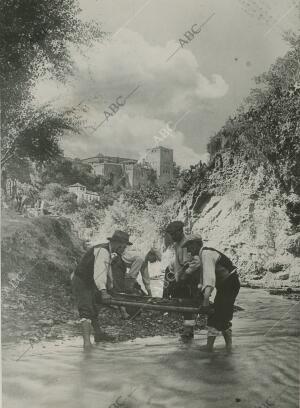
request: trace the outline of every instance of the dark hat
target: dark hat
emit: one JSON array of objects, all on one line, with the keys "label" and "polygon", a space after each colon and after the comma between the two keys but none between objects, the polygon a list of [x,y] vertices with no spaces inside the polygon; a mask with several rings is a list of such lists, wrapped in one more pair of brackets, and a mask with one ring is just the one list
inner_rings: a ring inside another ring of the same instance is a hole
[{"label": "dark hat", "polygon": [[200,245],[201,245],[202,247],[203,243],[201,236],[197,235],[189,235],[181,246],[183,248],[187,247],[190,243],[196,242]]},{"label": "dark hat", "polygon": [[167,233],[171,234],[180,230],[183,230],[184,224],[183,222],[179,221],[173,221],[167,226],[166,231]]},{"label": "dark hat", "polygon": [[107,238],[110,241],[116,241],[120,242],[125,243],[128,245],[134,245],[130,242],[129,241],[129,234],[126,232],[120,230],[116,230],[112,236]]}]

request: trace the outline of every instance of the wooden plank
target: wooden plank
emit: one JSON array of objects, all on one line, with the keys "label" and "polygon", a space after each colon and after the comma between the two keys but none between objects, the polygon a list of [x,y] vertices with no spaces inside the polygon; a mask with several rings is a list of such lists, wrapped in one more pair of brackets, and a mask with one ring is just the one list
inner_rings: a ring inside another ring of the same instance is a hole
[{"label": "wooden plank", "polygon": [[143,302],[138,302],[122,300],[111,299],[102,303],[106,305],[129,306],[133,306],[137,307],[141,309],[150,310],[155,310],[160,311],[167,312],[186,313],[184,312],[194,313],[209,314],[209,309],[201,306],[200,307],[184,306],[179,306],[164,304],[158,304],[147,302],[141,303]]},{"label": "wooden plank", "polygon": [[[99,302],[105,305],[126,306],[136,307],[140,309],[162,311],[162,312],[189,313],[201,314],[205,314],[210,315],[213,305],[210,301],[210,307],[202,307],[202,298],[194,299],[184,299],[176,298],[170,299],[154,297],[133,295],[132,294],[118,293],[114,293],[111,299],[104,302]],[[242,307],[235,305],[234,308],[234,312],[244,310]]]}]

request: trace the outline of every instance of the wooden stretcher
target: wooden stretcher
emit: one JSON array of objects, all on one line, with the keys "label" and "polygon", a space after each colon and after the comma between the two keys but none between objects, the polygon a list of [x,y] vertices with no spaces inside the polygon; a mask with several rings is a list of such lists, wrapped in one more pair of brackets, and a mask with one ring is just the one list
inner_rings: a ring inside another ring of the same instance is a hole
[{"label": "wooden stretcher", "polygon": [[121,293],[114,293],[111,299],[100,303],[106,305],[123,306],[127,307],[129,306],[147,310],[153,310],[165,312],[185,313],[186,312],[200,314],[210,314],[212,309],[211,306],[205,307],[201,306],[201,299],[197,300],[187,299],[178,299],[180,298],[167,299],[155,297],[145,296],[141,296],[129,294]]}]

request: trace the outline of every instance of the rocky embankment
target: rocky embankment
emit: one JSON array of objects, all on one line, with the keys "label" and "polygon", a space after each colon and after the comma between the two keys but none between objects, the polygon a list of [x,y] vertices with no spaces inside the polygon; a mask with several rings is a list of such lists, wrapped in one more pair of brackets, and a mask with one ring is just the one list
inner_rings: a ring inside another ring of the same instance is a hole
[{"label": "rocky embankment", "polygon": [[222,251],[232,258],[238,267],[243,283],[254,287],[275,288],[300,288],[300,230],[296,223],[291,222],[297,218],[295,213],[292,218],[289,212],[292,203],[294,209],[300,207],[300,198],[295,193],[284,197],[275,186],[276,184],[264,171],[263,166],[256,169],[250,169],[246,162],[233,156],[230,151],[222,153],[222,166],[216,165],[209,173],[206,181],[201,180],[193,186],[183,198],[178,207],[178,218],[190,222],[192,232],[201,234],[207,246],[214,246]]},{"label": "rocky embankment", "polygon": [[2,217],[2,255],[1,259],[2,277],[2,337],[3,341],[9,340],[30,338],[34,339],[55,336],[54,325],[62,323],[67,323],[74,314],[72,305],[70,281],[70,275],[78,259],[84,251],[82,243],[73,232],[69,221],[63,218],[52,218],[48,217],[26,218],[11,212],[3,212]]}]

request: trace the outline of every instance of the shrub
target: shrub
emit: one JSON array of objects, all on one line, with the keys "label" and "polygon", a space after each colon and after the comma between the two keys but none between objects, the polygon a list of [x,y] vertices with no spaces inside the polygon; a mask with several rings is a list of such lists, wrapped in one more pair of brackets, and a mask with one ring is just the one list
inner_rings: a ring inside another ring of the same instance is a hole
[{"label": "shrub", "polygon": [[78,208],[77,197],[74,193],[66,193],[68,194],[61,195],[54,203],[54,210],[55,210],[61,213],[68,214],[74,213]]},{"label": "shrub", "polygon": [[58,199],[64,195],[68,194],[68,190],[64,187],[61,185],[57,183],[48,183],[50,184],[46,184],[44,188],[41,192],[40,194],[41,198],[47,201],[53,201],[57,199]]}]

